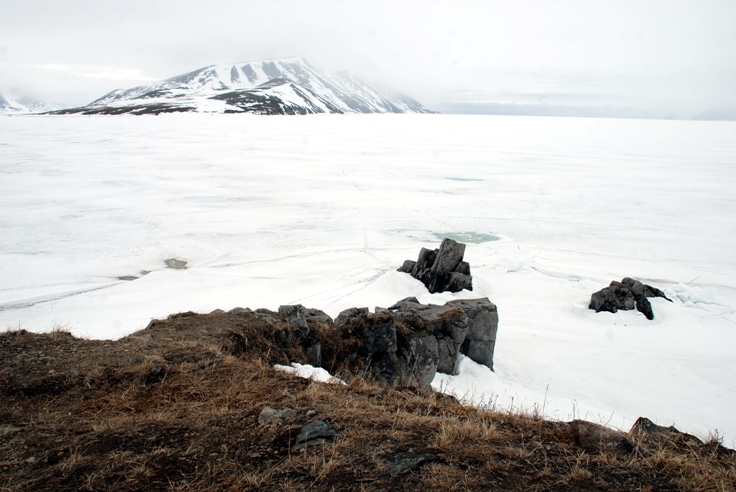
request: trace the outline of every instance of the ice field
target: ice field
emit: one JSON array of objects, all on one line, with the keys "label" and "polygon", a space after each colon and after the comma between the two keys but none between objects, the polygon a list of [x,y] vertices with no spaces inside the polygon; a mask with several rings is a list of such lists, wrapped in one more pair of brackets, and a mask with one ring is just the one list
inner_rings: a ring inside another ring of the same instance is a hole
[{"label": "ice field", "polygon": [[[703,437],[717,430],[728,447],[736,442],[736,122],[672,121],[453,115],[334,115],[278,117],[184,114],[141,117],[0,116],[0,327],[42,332],[62,325],[78,335],[96,338],[119,338],[171,313],[301,303],[334,316],[350,306],[387,306],[410,295],[438,305],[454,298],[487,297],[498,306],[500,319],[494,373],[465,359],[459,376],[438,375],[433,386],[479,404],[536,411],[557,419],[585,418],[627,430],[639,415]],[[421,247],[437,248],[443,236],[465,241],[475,290],[456,294],[429,294],[421,283],[395,270],[407,259],[415,259]],[[652,298],[654,321],[635,311],[597,314],[586,308],[592,293],[627,275],[660,288],[675,302]],[[166,268],[165,259],[187,261],[187,269]]]}]

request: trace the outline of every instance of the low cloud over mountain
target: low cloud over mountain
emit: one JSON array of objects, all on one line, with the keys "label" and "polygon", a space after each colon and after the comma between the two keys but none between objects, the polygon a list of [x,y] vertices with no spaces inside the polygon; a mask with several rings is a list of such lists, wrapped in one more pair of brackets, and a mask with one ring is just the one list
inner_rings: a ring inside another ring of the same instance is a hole
[{"label": "low cloud over mountain", "polygon": [[319,72],[300,57],[285,59],[210,66],[145,86],[115,90],[85,106],[55,112],[55,114],[155,114],[173,112],[243,113],[268,114],[363,113],[428,113],[432,112],[408,96],[381,91],[368,85],[346,72]]}]

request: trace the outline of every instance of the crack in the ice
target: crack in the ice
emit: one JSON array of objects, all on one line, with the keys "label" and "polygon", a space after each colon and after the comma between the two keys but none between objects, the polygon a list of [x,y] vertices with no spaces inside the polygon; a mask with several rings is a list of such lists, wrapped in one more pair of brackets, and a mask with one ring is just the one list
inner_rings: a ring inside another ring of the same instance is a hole
[{"label": "crack in the ice", "polygon": [[4,304],[0,305],[0,312],[26,308],[45,303],[63,299],[87,293],[109,288],[124,282],[118,282],[108,285],[64,294],[35,301],[30,301],[13,304]]}]

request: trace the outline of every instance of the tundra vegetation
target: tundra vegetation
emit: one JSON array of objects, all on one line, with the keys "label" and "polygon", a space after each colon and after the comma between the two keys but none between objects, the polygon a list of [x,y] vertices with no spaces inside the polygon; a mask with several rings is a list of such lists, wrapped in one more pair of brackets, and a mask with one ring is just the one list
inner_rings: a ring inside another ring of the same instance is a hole
[{"label": "tundra vegetation", "polygon": [[[61,328],[42,335],[14,329],[0,335],[0,490],[110,490],[114,491],[155,490],[512,490],[618,491],[733,490],[736,486],[736,456],[715,437],[703,441],[645,421],[628,435],[591,424],[544,420],[533,412],[508,412],[460,405],[455,398],[423,388],[379,384],[366,372],[352,377],[348,384],[326,384],[300,378],[275,369],[273,365],[308,361],[306,349],[299,345],[284,345],[255,316],[218,312],[207,314],[184,313],[153,322],[148,328],[116,341],[78,339]],[[340,349],[339,338],[322,333],[336,345],[323,347],[323,357]]]}]

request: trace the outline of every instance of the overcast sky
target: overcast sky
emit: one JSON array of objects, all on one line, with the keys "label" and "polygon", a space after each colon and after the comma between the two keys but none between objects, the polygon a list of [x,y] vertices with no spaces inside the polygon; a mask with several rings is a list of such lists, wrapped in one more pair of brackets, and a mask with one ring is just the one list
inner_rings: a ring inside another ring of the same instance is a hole
[{"label": "overcast sky", "polygon": [[736,0],[586,1],[360,1],[338,0],[313,1],[127,0],[1,0],[0,5],[0,93],[33,97],[63,106],[86,104],[112,89],[141,85],[213,64],[301,56],[320,70],[346,69],[369,83],[381,83],[410,95],[428,107],[445,112],[496,112],[511,104],[519,108],[567,107],[575,109],[596,108],[635,115],[690,117],[704,110],[736,108]]}]

